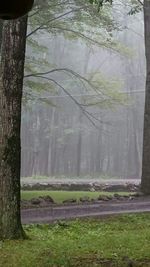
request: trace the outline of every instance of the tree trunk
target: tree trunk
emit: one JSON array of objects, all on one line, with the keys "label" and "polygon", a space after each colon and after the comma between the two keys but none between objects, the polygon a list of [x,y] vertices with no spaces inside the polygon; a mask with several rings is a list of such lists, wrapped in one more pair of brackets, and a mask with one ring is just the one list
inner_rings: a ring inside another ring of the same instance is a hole
[{"label": "tree trunk", "polygon": [[3,25],[3,21],[1,19],[0,22],[0,50],[1,50],[2,36]]},{"label": "tree trunk", "polygon": [[18,20],[4,23],[3,27],[2,44],[1,50],[2,54],[1,60],[0,85],[0,239],[17,239],[25,237],[21,224],[20,207],[20,186],[21,144],[20,140],[21,112],[21,106],[23,82],[25,53],[27,22],[27,16]]},{"label": "tree trunk", "polygon": [[76,173],[77,177],[80,177],[81,173],[81,164],[82,148],[82,128],[83,114],[81,110],[79,110],[79,125],[80,125],[78,138],[77,149],[77,158]]},{"label": "tree trunk", "polygon": [[146,87],[145,104],[144,123],[143,146],[143,154],[142,171],[142,175],[141,188],[142,192],[146,194],[150,194],[150,2],[149,0],[145,0],[144,3],[144,14],[145,34],[145,42],[146,62]]}]

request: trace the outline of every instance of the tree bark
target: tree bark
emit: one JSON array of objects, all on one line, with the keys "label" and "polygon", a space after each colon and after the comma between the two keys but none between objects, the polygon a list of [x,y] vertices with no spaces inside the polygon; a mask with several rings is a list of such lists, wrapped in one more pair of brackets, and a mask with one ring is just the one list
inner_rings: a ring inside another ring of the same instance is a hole
[{"label": "tree bark", "polygon": [[1,50],[2,36],[3,25],[3,21],[1,19],[0,22],[0,50]]},{"label": "tree bark", "polygon": [[24,71],[25,49],[26,39],[27,21],[27,17],[24,17],[18,20],[4,23],[3,28],[1,53],[0,78],[0,239],[17,239],[24,238],[25,236],[21,223],[20,208],[20,186],[21,152],[20,130],[21,126],[21,109],[22,95]]},{"label": "tree bark", "polygon": [[143,143],[143,154],[142,169],[142,173],[141,188],[142,192],[146,194],[150,194],[150,0],[144,0],[144,15],[145,35],[145,43],[146,63],[146,81],[145,104],[144,123]]}]

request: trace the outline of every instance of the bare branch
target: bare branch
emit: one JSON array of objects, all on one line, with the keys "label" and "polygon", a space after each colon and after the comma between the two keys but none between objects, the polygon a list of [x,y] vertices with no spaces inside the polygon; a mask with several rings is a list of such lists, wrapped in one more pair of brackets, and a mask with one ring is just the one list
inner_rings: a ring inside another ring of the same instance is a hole
[{"label": "bare branch", "polygon": [[30,18],[34,16],[40,12],[40,9],[36,10],[33,14],[32,12],[30,15],[27,16]]},{"label": "bare branch", "polygon": [[141,0],[136,0],[142,5],[143,7],[143,2]]}]

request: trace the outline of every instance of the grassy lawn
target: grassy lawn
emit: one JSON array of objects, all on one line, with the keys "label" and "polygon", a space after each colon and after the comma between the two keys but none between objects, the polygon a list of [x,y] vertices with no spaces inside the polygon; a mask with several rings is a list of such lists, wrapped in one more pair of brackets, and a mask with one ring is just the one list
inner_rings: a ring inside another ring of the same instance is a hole
[{"label": "grassy lawn", "polygon": [[146,267],[150,266],[150,214],[137,215],[129,215],[100,220],[90,220],[82,221],[78,220],[66,223],[61,223],[53,225],[35,225],[25,226],[25,229],[30,239],[25,241],[7,241],[0,244],[0,267],[49,267],[92,267],[96,266],[111,267],[129,267],[129,259],[133,261],[133,267]]},{"label": "grassy lawn", "polygon": [[[98,198],[98,196],[103,195],[111,196],[115,193],[103,192],[96,192],[78,191],[23,191],[21,192],[22,198],[22,199],[26,200],[30,200],[32,198],[37,198],[40,196],[44,196],[48,195],[52,197],[56,203],[61,203],[65,200],[68,199],[72,199],[74,198],[78,200],[81,198],[79,197],[84,197],[86,196],[92,199],[93,198]],[[124,195],[129,195],[129,193],[125,192],[120,192],[117,194]]]}]

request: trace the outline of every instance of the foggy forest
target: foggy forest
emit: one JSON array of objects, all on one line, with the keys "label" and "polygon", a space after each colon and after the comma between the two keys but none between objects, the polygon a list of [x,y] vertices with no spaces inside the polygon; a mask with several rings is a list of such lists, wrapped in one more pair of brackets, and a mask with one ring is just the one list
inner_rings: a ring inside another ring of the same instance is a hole
[{"label": "foggy forest", "polygon": [[[67,177],[98,177],[141,178],[141,172],[144,106],[145,92],[145,68],[143,14],[140,10],[131,15],[132,7],[130,1],[117,1],[113,8],[105,7],[107,13],[109,12],[108,22],[98,14],[98,20],[92,25],[92,14],[87,15],[87,26],[80,13],[76,14],[63,16],[60,20],[53,23],[50,29],[43,29],[34,34],[34,28],[37,21],[31,17],[28,28],[28,33],[26,59],[26,70],[24,82],[24,99],[22,111],[22,166],[21,173],[22,177],[40,176],[57,177],[62,176]],[[102,24],[101,29],[98,23],[101,18]],[[37,73],[43,73],[37,77]],[[28,74],[33,71],[33,75]]]},{"label": "foggy forest", "polygon": [[5,0],[0,5],[0,267],[11,267],[119,267],[150,267],[150,119],[150,0],[20,0]]}]

